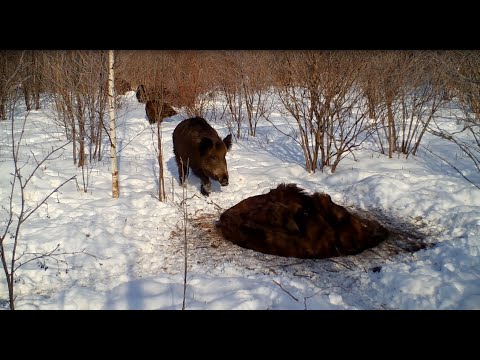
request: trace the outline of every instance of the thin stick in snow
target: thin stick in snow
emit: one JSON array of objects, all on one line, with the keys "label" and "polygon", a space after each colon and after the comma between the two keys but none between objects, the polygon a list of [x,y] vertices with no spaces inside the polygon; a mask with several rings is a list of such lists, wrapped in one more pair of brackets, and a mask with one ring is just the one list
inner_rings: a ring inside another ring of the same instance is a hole
[{"label": "thin stick in snow", "polygon": [[[183,166],[183,161],[184,160],[180,159],[181,163],[182,173],[182,179],[184,179],[184,183],[182,185],[182,190],[183,198],[182,202],[183,210],[183,219],[184,241],[184,268],[183,291],[183,295],[182,310],[185,310],[186,293],[187,281],[187,271],[188,261],[187,252],[188,248],[187,233],[187,223],[188,219],[187,208],[187,201],[186,203],[187,195],[187,187],[185,175],[183,171],[184,167]],[[189,163],[187,159],[187,168],[188,170]]]},{"label": "thin stick in snow", "polygon": [[467,181],[471,184],[475,186],[476,188],[480,189],[480,187],[476,184],[470,180],[456,167],[447,160],[444,158],[434,153],[426,147],[424,148],[433,155],[439,158],[450,166],[457,172]]},{"label": "thin stick in snow", "polygon": [[271,280],[276,284],[285,292],[296,301],[298,302],[299,300],[295,297],[288,291],[282,287],[282,285],[274,280]]}]

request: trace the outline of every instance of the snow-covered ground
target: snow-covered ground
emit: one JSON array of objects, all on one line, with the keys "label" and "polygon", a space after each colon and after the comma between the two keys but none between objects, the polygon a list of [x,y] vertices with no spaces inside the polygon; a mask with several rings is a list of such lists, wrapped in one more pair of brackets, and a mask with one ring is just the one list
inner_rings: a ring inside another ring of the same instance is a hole
[{"label": "snow-covered ground", "polygon": [[[356,155],[342,160],[335,174],[323,173],[308,174],[305,170],[301,150],[292,139],[279,132],[269,122],[259,122],[256,136],[236,141],[227,156],[230,184],[226,188],[213,181],[211,197],[200,196],[200,180],[192,174],[187,189],[188,226],[188,266],[186,296],[186,309],[480,309],[480,190],[463,179],[455,170],[422,148],[416,157],[390,159],[372,150],[373,144],[366,142]],[[17,309],[182,309],[183,283],[182,188],[178,183],[177,169],[173,155],[171,134],[184,115],[180,114],[165,120],[162,125],[167,202],[156,200],[158,170],[151,126],[145,118],[144,105],[137,103],[134,92],[129,92],[120,113],[117,130],[119,154],[120,199],[111,198],[111,173],[109,148],[104,147],[104,158],[88,171],[88,192],[79,191],[83,187],[82,172],[72,162],[72,144],[67,145],[61,156],[42,165],[28,185],[25,194],[27,205],[34,207],[57,186],[75,174],[77,179],[66,184],[32,215],[22,227],[17,254],[22,255],[20,262],[28,260],[35,253],[44,253],[59,247],[54,258],[46,258],[46,267],[36,260],[19,267],[15,285]],[[335,202],[348,208],[369,211],[395,224],[397,228],[409,228],[423,234],[427,248],[413,253],[368,252],[342,259],[305,260],[261,254],[226,242],[216,235],[213,224],[222,211],[251,196],[265,193],[282,182],[296,184],[310,192],[328,192]],[[62,129],[54,124],[49,109],[29,113],[21,149],[22,174],[29,175],[35,164],[32,153],[40,160],[53,148],[65,142]],[[12,166],[10,122],[1,121],[0,129],[0,204],[8,210]],[[426,134],[423,144],[431,150],[455,162],[456,166],[478,184],[480,176],[453,144]],[[9,307],[4,271],[0,275],[0,308]],[[273,114],[272,121],[286,132],[291,131],[283,117]],[[226,128],[221,122],[211,122],[222,138],[228,134]],[[7,212],[0,209],[0,229],[3,234]],[[20,112],[17,121],[17,133],[24,113]]]}]

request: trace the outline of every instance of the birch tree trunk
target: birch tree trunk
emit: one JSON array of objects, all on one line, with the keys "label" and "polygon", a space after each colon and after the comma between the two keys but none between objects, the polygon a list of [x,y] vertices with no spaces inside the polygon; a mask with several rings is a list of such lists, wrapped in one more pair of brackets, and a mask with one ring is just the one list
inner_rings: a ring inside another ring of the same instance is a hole
[{"label": "birch tree trunk", "polygon": [[111,155],[112,171],[112,198],[119,198],[119,189],[118,172],[116,150],[116,134],[115,111],[114,84],[114,51],[109,49],[109,61],[108,84],[109,112],[110,124]]},{"label": "birch tree trunk", "polygon": [[[163,202],[164,201],[166,201],[166,195],[164,179],[163,155],[162,134],[161,123],[161,119],[160,118],[157,122],[157,135],[158,153],[159,175],[159,200]],[[160,113],[157,109],[157,114],[161,114]],[[162,107],[163,105],[163,98],[162,100]]]}]

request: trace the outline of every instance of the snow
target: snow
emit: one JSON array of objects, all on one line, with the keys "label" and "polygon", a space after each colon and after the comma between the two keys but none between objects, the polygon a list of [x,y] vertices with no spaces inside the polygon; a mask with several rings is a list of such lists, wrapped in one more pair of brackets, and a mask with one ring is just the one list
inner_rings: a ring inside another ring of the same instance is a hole
[{"label": "snow", "polygon": [[[276,130],[270,123],[259,121],[256,138],[246,137],[235,142],[227,156],[230,181],[226,188],[212,181],[212,194],[207,198],[200,195],[200,180],[191,173],[187,184],[188,231],[188,265],[185,309],[480,309],[480,191],[461,177],[455,170],[421,147],[417,156],[389,158],[375,151],[374,142],[365,142],[362,149],[342,161],[333,175],[329,172],[310,174],[305,171],[300,147],[289,137]],[[28,262],[16,271],[16,309],[182,309],[183,289],[182,187],[178,184],[177,167],[173,155],[171,135],[175,127],[187,115],[180,113],[162,122],[167,202],[157,200],[158,171],[152,127],[145,118],[144,105],[137,103],[134,92],[129,92],[124,98],[118,121],[120,199],[112,199],[109,148],[105,145],[102,160],[87,170],[87,192],[83,192],[82,172],[72,162],[72,144],[41,166],[28,184],[25,195],[28,206],[34,207],[57,186],[75,174],[76,180],[68,182],[31,216],[22,227],[17,254],[24,254],[20,261],[26,261],[32,253],[48,252],[59,246],[57,257],[47,259],[43,269],[37,261]],[[309,192],[328,192],[335,202],[350,209],[365,210],[393,219],[402,227],[413,228],[424,234],[426,243],[432,245],[413,253],[401,253],[381,259],[359,255],[354,257],[314,260],[284,258],[253,252],[212,236],[208,229],[199,229],[198,223],[213,225],[221,212],[248,197],[265,193],[282,182],[295,183]],[[66,143],[62,128],[54,124],[51,111],[46,104],[45,109],[29,113],[20,151],[22,174],[27,175],[36,167],[32,154],[42,160],[51,148]],[[7,208],[13,162],[10,143],[11,130],[9,121],[0,121],[0,204]],[[480,184],[480,175],[453,144],[426,134],[423,145],[453,162],[467,177]],[[273,113],[271,119],[285,134],[293,133],[292,120]],[[0,273],[0,307],[8,308],[5,275]],[[210,121],[222,138],[229,133],[222,121]],[[15,130],[17,137],[25,111],[17,113]],[[0,211],[0,229],[2,233],[6,222],[6,211]],[[445,125],[454,126],[447,121],[450,110],[445,110]],[[6,239],[7,254],[12,242]],[[19,204],[16,196],[14,209],[18,211]]]}]

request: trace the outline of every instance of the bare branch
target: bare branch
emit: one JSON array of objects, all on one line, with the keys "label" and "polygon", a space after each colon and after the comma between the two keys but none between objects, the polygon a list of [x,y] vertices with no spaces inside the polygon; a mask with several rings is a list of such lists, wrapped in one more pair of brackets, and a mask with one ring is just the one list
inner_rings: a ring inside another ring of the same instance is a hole
[{"label": "bare branch", "polygon": [[44,253],[26,252],[19,256],[16,260],[17,261],[23,257],[29,255],[33,257],[22,263],[18,264],[14,270],[14,272],[23,266],[29,263],[39,259],[52,258],[58,262],[62,262],[68,266],[68,263],[64,260],[55,258],[56,256],[63,255],[63,256],[68,255],[76,255],[83,254],[93,258],[102,266],[103,265],[100,260],[110,259],[108,258],[101,258],[98,256],[85,252],[85,249],[80,251],[66,252],[57,252],[60,248],[60,244],[57,244],[54,249],[51,250]]},{"label": "bare branch", "polygon": [[[52,151],[48,153],[46,157],[42,160],[39,163],[35,158],[37,165],[33,170],[30,175],[22,185],[24,189],[26,187],[28,183],[41,165],[50,158],[50,156],[54,154],[56,152],[61,149],[65,150],[65,146],[72,142],[70,141],[66,143],[55,149],[52,149]],[[55,159],[50,159],[50,160],[54,160]]]},{"label": "bare branch", "polygon": [[468,182],[473,185],[478,189],[480,190],[480,186],[476,184],[466,177],[460,170],[447,160],[439,155],[437,154],[436,154],[429,149],[425,147],[425,151],[426,150],[433,155],[437,157],[446,163],[450,166],[457,172]]},{"label": "bare branch", "polygon": [[296,301],[298,302],[299,300],[290,293],[290,292],[283,288],[281,284],[274,280],[271,281],[280,287],[280,288]]},{"label": "bare branch", "polygon": [[35,211],[49,199],[51,195],[52,195],[56,192],[64,185],[68,182],[74,179],[78,175],[75,175],[66,180],[58,186],[48,195],[44,198],[40,204],[39,204],[28,213],[28,215],[23,218],[19,221],[19,225],[20,224],[26,221]]}]

